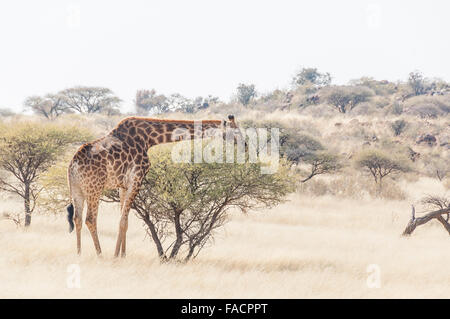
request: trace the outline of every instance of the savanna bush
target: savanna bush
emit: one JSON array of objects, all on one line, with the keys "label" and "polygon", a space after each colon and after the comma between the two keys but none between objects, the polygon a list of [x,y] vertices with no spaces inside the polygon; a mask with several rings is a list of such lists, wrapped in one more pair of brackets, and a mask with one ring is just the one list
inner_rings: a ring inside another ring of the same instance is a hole
[{"label": "savanna bush", "polygon": [[400,120],[395,120],[395,121],[391,123],[391,128],[393,131],[395,136],[398,136],[403,132],[407,125],[407,121],[406,121],[402,119],[398,119]]},{"label": "savanna bush", "polygon": [[321,196],[331,195],[340,198],[349,198],[357,200],[363,200],[377,197],[380,198],[396,200],[401,200],[406,198],[406,194],[395,181],[391,180],[385,182],[381,191],[378,188],[374,183],[360,174],[346,170],[345,172],[339,174],[326,177],[320,177],[298,185],[298,192],[303,195],[320,197]]},{"label": "savanna bush", "polygon": [[[324,149],[324,147],[320,141],[310,135],[301,132],[297,129],[288,126],[278,121],[258,121],[248,120],[240,123],[241,129],[252,128],[265,128],[270,132],[270,129],[275,128],[279,128],[279,146],[280,156],[284,157],[291,162],[297,163],[307,156]],[[268,135],[270,138],[270,133]]]},{"label": "savanna bush", "polygon": [[405,113],[421,117],[422,118],[435,118],[448,115],[450,112],[450,97],[446,96],[416,96],[409,99],[405,102]]}]

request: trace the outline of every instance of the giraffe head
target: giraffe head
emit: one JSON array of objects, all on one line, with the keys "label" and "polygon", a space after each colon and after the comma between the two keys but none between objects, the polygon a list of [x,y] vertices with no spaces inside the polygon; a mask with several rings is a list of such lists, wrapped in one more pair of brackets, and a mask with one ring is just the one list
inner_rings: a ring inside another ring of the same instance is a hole
[{"label": "giraffe head", "polygon": [[223,122],[225,131],[223,135],[224,139],[233,137],[235,144],[240,138],[240,140],[244,141],[245,146],[247,146],[242,134],[237,124],[236,123],[234,115],[228,115],[228,121],[224,120]]},{"label": "giraffe head", "polygon": [[234,115],[228,115],[229,125],[230,127],[236,129],[234,128],[238,128],[236,124]]}]

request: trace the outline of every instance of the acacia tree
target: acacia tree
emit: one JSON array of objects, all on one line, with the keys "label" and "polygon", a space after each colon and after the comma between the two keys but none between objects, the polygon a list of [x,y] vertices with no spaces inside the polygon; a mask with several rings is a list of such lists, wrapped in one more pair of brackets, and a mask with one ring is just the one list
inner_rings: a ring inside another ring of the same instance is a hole
[{"label": "acacia tree", "polygon": [[418,71],[414,71],[409,74],[408,83],[414,94],[415,96],[425,94],[427,89],[426,86],[426,81],[422,73]]},{"label": "acacia tree", "polygon": [[0,190],[18,195],[24,200],[25,226],[29,226],[31,222],[31,215],[35,207],[37,198],[42,189],[37,182],[41,174],[49,168],[66,149],[69,144],[73,143],[84,142],[90,138],[89,134],[74,127],[65,128],[47,124],[27,123],[16,123],[0,126],[0,168],[2,172],[0,179]]},{"label": "acacia tree", "polygon": [[319,152],[307,155],[303,160],[305,164],[309,165],[309,169],[305,178],[301,179],[301,181],[303,184],[315,176],[334,172],[338,170],[342,167],[337,156],[333,154],[327,152]]},{"label": "acacia tree", "polygon": [[110,114],[119,112],[119,105],[121,101],[109,88],[98,87],[76,86],[78,87],[69,88],[61,91],[57,94],[63,96],[64,106],[69,109],[79,113],[97,113],[101,112]]},{"label": "acacia tree", "polygon": [[139,114],[155,113],[158,114],[167,112],[169,109],[169,105],[167,99],[167,97],[161,94],[158,95],[154,89],[150,90],[138,90],[136,93],[135,102],[136,112]]},{"label": "acacia tree", "polygon": [[250,102],[256,95],[255,85],[253,84],[248,85],[244,84],[241,83],[237,88],[237,95],[238,101],[244,105],[245,106],[247,106]]},{"label": "acacia tree", "polygon": [[310,84],[317,88],[329,85],[331,82],[331,75],[328,73],[322,73],[318,72],[317,68],[303,68],[293,77],[293,85],[305,85]]},{"label": "acacia tree", "polygon": [[340,113],[346,113],[360,103],[366,101],[369,97],[373,95],[373,91],[365,87],[341,86],[330,86],[332,87],[327,87],[321,90],[321,96],[330,104],[337,108]]},{"label": "acacia tree", "polygon": [[[245,212],[250,209],[273,206],[281,202],[286,194],[292,190],[293,181],[290,176],[286,165],[281,164],[278,171],[274,174],[261,174],[261,163],[200,163],[196,164],[186,163],[173,163],[171,156],[170,147],[164,147],[158,146],[149,152],[151,165],[151,169],[144,180],[140,191],[134,201],[132,207],[143,221],[156,247],[161,260],[182,260],[186,261],[197,256],[203,247],[213,238],[214,232],[226,222],[230,209],[234,208]],[[118,202],[120,197],[116,191],[105,194],[108,200]]]},{"label": "acacia tree", "polygon": [[32,96],[27,98],[24,103],[25,107],[32,110],[36,114],[41,115],[50,120],[54,119],[62,114],[67,111],[64,101],[64,96],[57,94],[48,94],[43,97],[39,96]]},{"label": "acacia tree", "polygon": [[153,88],[152,90],[139,90],[136,92],[135,103],[136,112],[139,114],[146,114],[148,113],[159,114],[178,110],[187,113],[192,113],[198,110],[208,108],[210,104],[214,104],[218,102],[218,98],[210,95],[206,98],[198,97],[193,100],[185,97],[180,94],[176,93],[166,96],[161,94],[157,94]]},{"label": "acacia tree", "polygon": [[360,152],[356,159],[356,165],[361,168],[368,170],[373,177],[376,185],[378,186],[379,193],[381,193],[382,187],[382,182],[385,177],[389,175],[402,172],[406,172],[410,170],[409,166],[406,160],[400,157],[395,157],[388,154],[380,150],[372,149]]}]

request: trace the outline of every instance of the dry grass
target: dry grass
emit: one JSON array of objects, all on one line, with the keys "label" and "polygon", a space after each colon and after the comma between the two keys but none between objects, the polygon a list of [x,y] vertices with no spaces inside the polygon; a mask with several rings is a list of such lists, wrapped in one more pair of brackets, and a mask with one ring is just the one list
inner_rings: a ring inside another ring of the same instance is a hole
[{"label": "dry grass", "polygon": [[[395,118],[384,118],[357,116],[348,117],[337,114],[330,118],[315,117],[294,112],[275,111],[270,114],[254,110],[227,110],[223,114],[208,111],[195,117],[206,119],[225,118],[226,113],[236,113],[238,120],[257,118],[263,120],[276,120],[319,138],[326,146],[339,154],[351,164],[351,155],[369,141],[373,145],[372,137],[376,135],[380,145],[385,140],[392,140],[402,146],[410,145],[422,155],[416,171],[397,179],[383,199],[370,199],[370,178],[363,179],[359,173],[345,174],[351,167],[341,174],[314,179],[300,189],[303,193],[293,194],[287,203],[263,212],[251,212],[247,215],[234,214],[226,226],[218,232],[214,245],[206,248],[196,260],[185,265],[160,264],[153,245],[136,217],[130,216],[127,246],[128,258],[116,260],[112,257],[119,223],[119,209],[117,205],[102,205],[99,217],[99,233],[104,255],[101,260],[96,257],[89,232],[83,227],[83,252],[81,257],[76,256],[76,234],[68,234],[66,216],[34,216],[30,230],[17,229],[11,220],[0,220],[0,298],[195,298],[434,298],[450,298],[450,278],[444,269],[450,264],[450,240],[440,224],[432,222],[417,229],[411,238],[404,238],[400,236],[410,216],[410,204],[427,194],[441,195],[450,189],[450,178],[440,182],[435,178],[424,177],[423,167],[427,166],[426,155],[438,152],[443,159],[449,154],[449,149],[416,145],[415,140],[422,133],[439,134],[438,139],[443,140],[449,133],[448,119],[423,120],[402,115],[410,124],[402,136],[394,137],[389,125]],[[57,120],[62,124],[67,123],[94,128],[94,134],[99,137],[112,128],[119,119],[96,116],[86,118],[69,115]],[[78,264],[81,271],[81,289],[67,288],[68,266]],[[379,265],[381,272],[381,288],[369,288],[366,281],[369,275],[366,268],[372,264]],[[0,213],[21,211],[23,204],[3,198]],[[173,114],[168,117],[189,119],[190,115]]]},{"label": "dry grass", "polygon": [[[26,231],[19,229],[10,221],[0,220],[0,280],[1,286],[0,297],[29,298],[277,298],[446,298],[450,297],[450,278],[445,270],[450,263],[450,240],[439,224],[430,223],[418,229],[410,239],[400,236],[409,217],[411,199],[401,201],[344,199],[326,196],[316,198],[296,194],[288,202],[274,209],[261,212],[252,212],[247,215],[233,215],[229,224],[219,232],[213,245],[205,249],[196,260],[186,265],[159,264],[152,244],[135,216],[131,216],[127,242],[128,258],[116,260],[112,258],[119,218],[117,205],[103,205],[99,217],[99,233],[104,252],[103,259],[97,259],[87,228],[83,228],[83,252],[81,257],[76,256],[75,235],[67,233],[67,223],[64,216],[35,216],[30,229]],[[411,198],[418,198],[426,193],[437,193],[445,191],[443,186],[434,180],[424,178],[404,186]],[[66,268],[71,264],[79,264],[81,271],[81,289],[68,288],[66,282],[69,275]],[[366,281],[369,274],[366,267],[371,264],[379,265],[381,272],[381,288],[368,288]],[[2,205],[1,209],[12,210],[16,204]]]}]

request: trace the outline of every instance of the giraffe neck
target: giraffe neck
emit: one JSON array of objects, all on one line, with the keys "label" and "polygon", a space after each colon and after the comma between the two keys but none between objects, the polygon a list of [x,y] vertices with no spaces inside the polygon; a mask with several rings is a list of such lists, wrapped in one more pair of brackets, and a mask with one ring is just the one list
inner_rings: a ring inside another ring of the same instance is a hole
[{"label": "giraffe neck", "polygon": [[147,150],[152,146],[160,144],[174,142],[182,139],[191,138],[201,138],[206,131],[213,128],[216,129],[222,127],[222,121],[218,120],[197,121],[164,120],[148,118],[130,117],[123,120],[117,126],[110,134],[119,139],[130,146],[138,149]]}]

